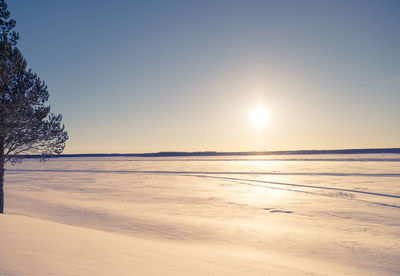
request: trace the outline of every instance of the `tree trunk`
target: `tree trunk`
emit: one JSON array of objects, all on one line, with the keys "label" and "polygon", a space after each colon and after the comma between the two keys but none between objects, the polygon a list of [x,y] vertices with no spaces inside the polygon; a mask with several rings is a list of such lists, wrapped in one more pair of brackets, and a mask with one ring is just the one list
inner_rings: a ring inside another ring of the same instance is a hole
[{"label": "tree trunk", "polygon": [[0,137],[0,214],[3,214],[4,212],[4,191],[3,187],[4,181],[4,171],[5,171],[4,167],[5,163],[4,148],[4,138],[2,137]]},{"label": "tree trunk", "polygon": [[3,214],[4,212],[4,192],[3,188],[4,178],[4,161],[3,164],[0,165],[1,166],[0,171],[0,214]]}]

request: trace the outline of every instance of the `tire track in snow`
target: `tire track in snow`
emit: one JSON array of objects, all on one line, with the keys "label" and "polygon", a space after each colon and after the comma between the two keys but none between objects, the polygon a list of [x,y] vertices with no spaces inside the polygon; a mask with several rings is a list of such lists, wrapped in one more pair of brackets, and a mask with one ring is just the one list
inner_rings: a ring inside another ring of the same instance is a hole
[{"label": "tire track in snow", "polygon": [[[240,181],[251,182],[262,183],[276,185],[290,186],[295,187],[308,188],[317,189],[330,190],[346,192],[357,193],[377,196],[386,197],[396,198],[400,199],[400,195],[383,194],[381,193],[370,192],[359,190],[350,189],[342,188],[328,187],[320,186],[308,185],[300,184],[296,184],[281,182],[277,182],[261,180],[244,179],[240,178],[225,177],[213,176],[201,175],[197,175],[193,174],[192,176],[203,177],[215,178],[219,179],[230,180]],[[265,187],[267,186],[259,185],[258,186]],[[253,185],[250,182],[249,185]]]}]

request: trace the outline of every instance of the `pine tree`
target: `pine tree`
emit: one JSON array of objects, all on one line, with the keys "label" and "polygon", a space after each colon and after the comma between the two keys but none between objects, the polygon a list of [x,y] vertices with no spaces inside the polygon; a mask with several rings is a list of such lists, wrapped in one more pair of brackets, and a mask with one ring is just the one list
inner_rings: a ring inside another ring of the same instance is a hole
[{"label": "pine tree", "polygon": [[10,18],[10,13],[4,0],[0,0],[0,214],[4,212],[4,194],[3,189],[5,166],[7,162],[13,163],[20,160],[20,154],[36,154],[45,158],[56,154],[60,154],[64,149],[68,136],[62,123],[62,115],[55,115],[50,112],[50,106],[45,105],[49,96],[46,85],[37,75],[27,68],[27,63],[19,50],[16,46],[19,37],[18,33],[13,30],[16,25],[16,21]]}]

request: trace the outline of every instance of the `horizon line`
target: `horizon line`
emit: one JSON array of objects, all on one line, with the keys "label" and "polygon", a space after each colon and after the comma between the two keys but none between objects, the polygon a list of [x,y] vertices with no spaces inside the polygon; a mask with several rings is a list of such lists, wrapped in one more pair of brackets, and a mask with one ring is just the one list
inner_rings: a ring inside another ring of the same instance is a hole
[{"label": "horizon line", "polygon": [[[322,149],[302,150],[290,150],[268,151],[166,151],[142,153],[69,153],[49,156],[53,158],[64,157],[108,157],[117,156],[152,157],[162,157],[185,156],[229,156],[240,155],[244,156],[259,155],[285,155],[330,154],[368,154],[389,153],[400,154],[400,147],[396,148],[366,148],[328,149],[320,150]],[[32,155],[21,155],[21,157],[28,158],[34,158],[41,157],[41,155],[34,154]]]}]

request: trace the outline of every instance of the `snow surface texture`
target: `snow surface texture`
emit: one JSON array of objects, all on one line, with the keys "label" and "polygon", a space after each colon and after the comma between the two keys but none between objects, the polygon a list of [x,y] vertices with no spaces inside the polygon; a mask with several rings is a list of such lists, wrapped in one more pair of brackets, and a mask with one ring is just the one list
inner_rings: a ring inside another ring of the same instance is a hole
[{"label": "snow surface texture", "polygon": [[400,275],[400,155],[376,155],[337,155],[229,157],[117,158],[61,158],[42,163],[32,159],[7,169],[6,176],[6,215],[0,217],[0,275],[283,275]]}]

